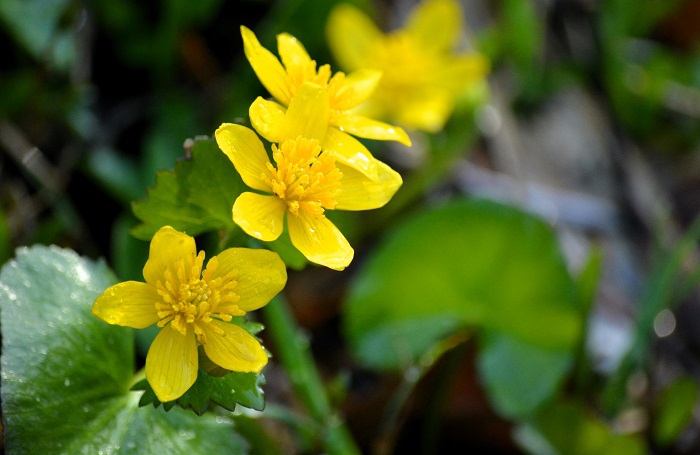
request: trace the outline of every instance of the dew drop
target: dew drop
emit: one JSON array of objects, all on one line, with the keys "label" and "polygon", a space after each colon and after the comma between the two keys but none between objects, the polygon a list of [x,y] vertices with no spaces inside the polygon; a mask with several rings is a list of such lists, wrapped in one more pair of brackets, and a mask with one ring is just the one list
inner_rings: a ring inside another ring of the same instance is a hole
[{"label": "dew drop", "polygon": [[196,436],[195,432],[193,431],[180,430],[178,433],[180,437],[186,440],[194,439]]}]

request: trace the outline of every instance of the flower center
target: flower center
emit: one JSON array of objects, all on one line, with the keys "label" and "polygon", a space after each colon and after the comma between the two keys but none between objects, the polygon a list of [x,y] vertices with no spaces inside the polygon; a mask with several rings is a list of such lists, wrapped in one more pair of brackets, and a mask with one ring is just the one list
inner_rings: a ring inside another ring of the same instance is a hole
[{"label": "flower center", "polygon": [[438,56],[421,48],[409,35],[401,32],[396,32],[387,36],[385,40],[376,49],[376,53],[373,60],[377,62],[377,69],[382,70],[381,88],[374,92],[379,96],[383,95],[388,99],[394,98],[397,94],[416,89],[430,82],[435,76],[434,72],[439,67]]},{"label": "flower center", "polygon": [[201,344],[206,344],[205,326],[217,334],[224,335],[222,331],[210,322],[214,319],[229,322],[233,316],[241,316],[246,313],[235,304],[240,298],[234,291],[237,284],[236,276],[238,270],[233,270],[222,276],[212,279],[212,275],[219,265],[216,256],[210,260],[203,274],[201,272],[205,253],[201,251],[194,259],[191,264],[185,264],[185,260],[181,258],[175,262],[174,266],[166,268],[164,275],[165,281],[157,281],[156,286],[157,290],[162,299],[155,304],[157,314],[161,318],[157,325],[161,328],[170,323],[172,328],[184,335],[187,333],[188,323],[192,325],[198,340]]},{"label": "flower center", "polygon": [[290,212],[297,217],[302,213],[318,218],[322,217],[325,209],[334,209],[336,205],[336,197],[340,194],[342,174],[335,164],[335,159],[327,153],[321,153],[321,148],[317,140],[310,140],[300,137],[295,140],[287,139],[278,147],[273,144],[273,157],[277,167],[268,162],[269,175],[262,174],[262,179],[269,185],[273,192],[285,202]]}]

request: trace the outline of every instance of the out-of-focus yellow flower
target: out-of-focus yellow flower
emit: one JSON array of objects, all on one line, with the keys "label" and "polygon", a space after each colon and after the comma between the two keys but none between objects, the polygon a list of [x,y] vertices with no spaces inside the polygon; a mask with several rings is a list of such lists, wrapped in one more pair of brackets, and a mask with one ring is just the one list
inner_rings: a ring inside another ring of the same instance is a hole
[{"label": "out-of-focus yellow flower", "polygon": [[[370,69],[360,69],[347,75],[341,72],[332,73],[329,65],[323,65],[318,68],[301,43],[294,37],[286,33],[277,35],[278,49],[281,61],[259,43],[254,33],[246,27],[241,26],[245,54],[253,69],[263,85],[277,102],[258,97],[250,107],[251,121],[259,134],[270,142],[279,143],[296,137],[284,124],[283,118],[287,109],[293,110],[296,100],[304,83],[312,83],[322,88],[328,99],[327,109],[323,113],[327,118],[324,125],[316,123],[326,131],[317,131],[315,136],[319,141],[322,149],[334,155],[338,161],[367,174],[371,177],[376,177],[371,153],[354,136],[368,139],[397,141],[407,145],[411,144],[409,137],[403,129],[360,115],[352,110],[369,98],[380,80],[381,72]],[[301,122],[296,113],[291,113],[292,122]]]},{"label": "out-of-focus yellow flower", "polygon": [[466,90],[483,80],[488,70],[488,61],[481,55],[474,53],[457,54],[455,50],[463,30],[463,15],[457,0],[425,0],[413,10],[404,28],[386,34],[382,33],[366,14],[349,4],[339,4],[332,10],[327,23],[327,35],[330,47],[340,65],[349,71],[364,68],[379,70],[383,73],[379,85],[373,95],[363,107],[368,114],[380,118],[387,118],[404,126],[430,132],[436,132],[442,128],[454,109],[456,99]]},{"label": "out-of-focus yellow flower", "polygon": [[148,351],[145,369],[146,378],[161,402],[175,400],[184,394],[196,381],[198,369],[198,343],[202,345],[207,357],[217,365],[227,370],[243,372],[259,372],[267,363],[267,355],[258,341],[243,328],[230,322],[233,316],[242,316],[265,305],[284,287],[287,278],[285,266],[277,254],[269,251],[240,248],[230,248],[211,258],[203,273],[204,251],[197,253],[194,238],[167,226],[158,230],[151,241],[149,257],[143,269],[144,282],[128,281],[110,287],[95,300],[92,309],[93,314],[108,323],[140,329],[156,324],[161,328]]},{"label": "out-of-focus yellow flower", "polygon": [[265,194],[246,192],[238,197],[232,209],[233,220],[248,234],[263,241],[276,240],[282,232],[286,215],[288,231],[293,245],[311,261],[336,270],[343,270],[353,259],[354,251],[340,231],[324,214],[324,210],[366,210],[381,207],[389,201],[402,183],[401,176],[384,163],[372,159],[373,177],[337,159],[335,154],[323,150],[321,146],[328,122],[329,101],[324,87],[311,82],[305,82],[298,89],[281,126],[296,135],[293,139],[285,134],[279,145],[272,144],[273,164],[257,134],[251,129],[235,124],[222,124],[215,133],[218,145],[233,163],[246,185]]}]

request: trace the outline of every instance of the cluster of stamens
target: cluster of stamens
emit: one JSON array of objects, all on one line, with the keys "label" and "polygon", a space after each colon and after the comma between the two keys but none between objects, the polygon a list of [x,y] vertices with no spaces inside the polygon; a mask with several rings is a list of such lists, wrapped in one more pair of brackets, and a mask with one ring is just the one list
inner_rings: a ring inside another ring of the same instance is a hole
[{"label": "cluster of stamens", "polygon": [[325,89],[329,99],[331,110],[329,122],[334,125],[334,120],[338,118],[345,111],[356,107],[357,102],[354,97],[354,90],[344,86],[345,78],[345,74],[341,72],[332,73],[330,65],[325,64],[316,69],[316,61],[310,60],[303,62],[297,62],[293,65],[286,66],[287,76],[287,87],[292,97],[296,96],[299,89],[304,82],[310,82],[319,85]]},{"label": "cluster of stamens", "polygon": [[157,324],[161,328],[168,324],[183,335],[187,333],[188,325],[191,324],[199,342],[205,345],[206,337],[203,329],[206,325],[210,330],[219,335],[225,335],[216,325],[210,324],[214,318],[226,322],[231,321],[233,316],[241,316],[246,313],[235,304],[240,298],[234,291],[237,284],[236,275],[236,269],[214,279],[211,278],[218,265],[216,256],[210,260],[205,271],[201,274],[204,257],[203,250],[188,265],[181,257],[172,267],[168,267],[164,273],[164,282],[159,280],[156,284],[156,289],[162,300],[156,303],[157,314],[161,318]]},{"label": "cluster of stamens", "polygon": [[267,163],[269,175],[262,174],[262,178],[276,195],[286,202],[289,211],[295,216],[299,216],[301,212],[316,218],[322,217],[325,209],[334,209],[336,205],[336,197],[340,194],[342,174],[335,164],[335,159],[327,153],[322,153],[318,141],[299,137],[295,140],[290,139],[286,140],[278,147],[273,144],[273,156],[276,166],[271,163]]}]

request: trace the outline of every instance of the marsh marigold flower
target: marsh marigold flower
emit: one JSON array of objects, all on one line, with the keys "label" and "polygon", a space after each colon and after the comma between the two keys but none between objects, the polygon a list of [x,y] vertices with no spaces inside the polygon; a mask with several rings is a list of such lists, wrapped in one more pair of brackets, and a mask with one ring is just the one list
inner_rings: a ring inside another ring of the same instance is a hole
[{"label": "marsh marigold flower", "polygon": [[143,269],[144,282],[128,281],[110,287],[95,300],[92,310],[93,314],[108,323],[140,329],[156,324],[161,329],[148,350],[145,369],[146,378],[160,401],[164,402],[177,399],[194,384],[198,371],[198,345],[202,346],[207,357],[217,365],[227,370],[243,372],[258,372],[267,364],[267,355],[258,341],[243,328],[230,322],[234,316],[242,316],[267,304],[284,286],[287,278],[285,265],[276,253],[265,250],[230,248],[211,258],[203,272],[204,252],[197,253],[194,238],[167,226],[160,229],[151,240],[149,257]]},{"label": "marsh marigold flower", "polygon": [[364,67],[382,71],[382,77],[370,100],[363,106],[364,112],[376,117],[390,119],[404,126],[430,132],[441,130],[454,108],[456,99],[466,90],[483,80],[488,70],[488,61],[477,53],[457,53],[456,49],[463,31],[463,14],[457,0],[425,0],[413,10],[404,27],[387,34],[382,33],[366,14],[349,4],[339,4],[332,10],[327,23],[327,35],[330,47],[336,59],[343,68],[350,71]]},{"label": "marsh marigold flower", "polygon": [[254,71],[263,85],[276,101],[268,100],[258,97],[250,108],[251,122],[261,136],[271,142],[281,143],[286,139],[294,139],[296,135],[281,127],[286,110],[292,110],[298,99],[301,88],[305,83],[312,83],[322,88],[328,99],[324,130],[317,134],[321,149],[335,155],[336,160],[376,178],[373,156],[354,136],[368,139],[397,141],[410,146],[410,140],[404,129],[357,114],[353,110],[369,98],[381,79],[381,71],[361,68],[347,75],[341,72],[332,73],[328,64],[319,67],[296,38],[286,33],[277,35],[278,49],[281,61],[259,43],[254,33],[246,27],[241,26],[245,54]]},{"label": "marsh marigold flower", "polygon": [[300,86],[280,127],[294,132],[295,138],[287,137],[278,144],[272,144],[272,160],[270,160],[262,142],[253,130],[238,124],[222,124],[215,133],[218,146],[229,158],[245,183],[251,188],[265,194],[245,192],[238,197],[232,209],[233,220],[248,234],[263,241],[276,240],[284,229],[284,218],[293,245],[311,261],[340,271],[350,264],[355,253],[339,229],[325,216],[325,210],[366,210],[381,207],[389,201],[402,183],[400,175],[382,162],[372,159],[374,177],[336,158],[336,155],[322,149],[321,142],[327,128],[329,103],[325,88],[314,83],[306,82]]}]

